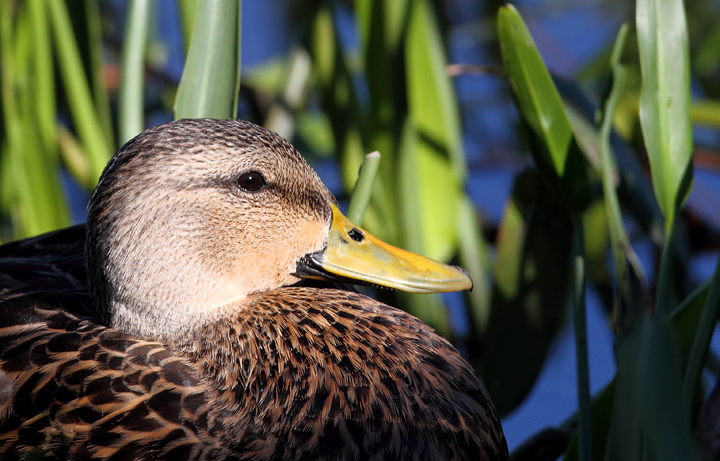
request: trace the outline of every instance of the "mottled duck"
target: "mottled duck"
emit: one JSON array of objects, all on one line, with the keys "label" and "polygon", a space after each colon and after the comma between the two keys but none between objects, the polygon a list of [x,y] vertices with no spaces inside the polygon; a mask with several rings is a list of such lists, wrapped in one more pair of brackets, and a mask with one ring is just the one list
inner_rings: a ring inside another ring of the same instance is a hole
[{"label": "mottled duck", "polygon": [[386,245],[342,216],[331,193],[291,144],[272,132],[244,121],[184,120],[151,128],[126,144],[109,162],[89,203],[87,224],[0,246],[0,459],[85,459],[418,460],[507,460],[507,447],[497,415],[483,385],[471,367],[449,342],[413,316],[348,290],[292,286],[302,277],[344,282],[357,281],[415,292],[451,291],[472,286],[465,272]]}]

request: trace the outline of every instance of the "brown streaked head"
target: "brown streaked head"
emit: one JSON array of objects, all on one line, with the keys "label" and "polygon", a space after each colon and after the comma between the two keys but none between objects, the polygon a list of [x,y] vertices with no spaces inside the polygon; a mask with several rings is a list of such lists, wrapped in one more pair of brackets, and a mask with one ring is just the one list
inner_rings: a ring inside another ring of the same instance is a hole
[{"label": "brown streaked head", "polygon": [[294,147],[274,133],[245,121],[197,119],[172,122],[147,130],[126,144],[107,165],[88,207],[88,237],[86,251],[90,285],[97,311],[105,323],[144,336],[164,338],[172,327],[255,293],[294,283],[296,261],[307,253],[320,250],[326,241],[331,215],[330,204],[336,200]]}]

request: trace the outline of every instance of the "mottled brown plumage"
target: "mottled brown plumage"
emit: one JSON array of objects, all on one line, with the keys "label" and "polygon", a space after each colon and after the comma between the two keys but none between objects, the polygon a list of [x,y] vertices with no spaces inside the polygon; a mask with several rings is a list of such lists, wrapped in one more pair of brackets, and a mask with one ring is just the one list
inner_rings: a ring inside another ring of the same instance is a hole
[{"label": "mottled brown plumage", "polygon": [[[414,317],[359,294],[340,290],[283,286],[296,282],[295,268],[302,256],[322,251],[327,244],[333,198],[297,152],[280,137],[246,122],[198,120],[171,123],[148,131],[125,146],[108,165],[89,207],[86,273],[82,250],[86,240],[82,225],[0,247],[0,459],[246,459],[269,460],[332,459],[507,460],[507,449],[500,424],[485,389],[470,366],[446,340]],[[259,193],[238,189],[237,177],[247,171],[261,172],[267,184]]]}]

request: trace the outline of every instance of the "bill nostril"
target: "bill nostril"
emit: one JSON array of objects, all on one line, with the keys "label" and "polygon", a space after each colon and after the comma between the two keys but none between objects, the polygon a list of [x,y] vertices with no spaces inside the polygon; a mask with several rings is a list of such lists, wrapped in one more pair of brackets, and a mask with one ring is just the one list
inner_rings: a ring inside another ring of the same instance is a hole
[{"label": "bill nostril", "polygon": [[352,228],[348,233],[348,236],[353,240],[359,243],[361,243],[365,238],[363,232],[356,228]]}]

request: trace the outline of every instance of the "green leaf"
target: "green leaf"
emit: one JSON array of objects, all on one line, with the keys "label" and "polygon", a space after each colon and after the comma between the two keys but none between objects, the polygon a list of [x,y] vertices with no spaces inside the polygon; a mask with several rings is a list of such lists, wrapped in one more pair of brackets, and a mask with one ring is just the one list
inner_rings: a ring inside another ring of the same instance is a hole
[{"label": "green leaf", "polygon": [[122,76],[119,89],[118,108],[119,142],[123,144],[142,132],[145,128],[144,119],[144,105],[143,101],[145,65],[145,58],[150,10],[153,3],[149,0],[131,0],[128,6],[122,53]]},{"label": "green leaf", "polygon": [[54,67],[47,11],[43,0],[32,0],[27,3],[29,8],[33,31],[33,72],[34,80],[32,85],[34,89],[36,106],[34,112],[44,148],[48,153],[53,151],[57,135],[56,131],[57,119]]},{"label": "green leaf", "polygon": [[[405,146],[401,153],[406,157],[401,162],[405,170],[400,173],[405,179],[400,208],[411,206],[415,201],[417,222],[406,228],[406,233],[421,233],[421,247],[414,249],[436,260],[448,261],[456,251],[458,241],[456,223],[457,212],[461,197],[461,185],[466,173],[459,119],[459,110],[452,83],[445,71],[447,64],[441,35],[431,8],[427,0],[412,0],[405,42],[408,113],[415,146],[410,152]],[[431,184],[444,184],[439,188],[427,186]]]},{"label": "green leaf", "polygon": [[102,19],[98,0],[84,0],[85,14],[85,18],[87,26],[87,51],[89,59],[89,74],[93,98],[100,123],[107,145],[111,148],[115,145],[114,140],[114,131],[108,89],[104,76],[105,65],[103,55]]},{"label": "green leaf", "polygon": [[452,83],[446,72],[447,63],[441,35],[430,5],[427,0],[413,0],[408,24],[405,50],[406,60],[408,112],[420,139],[427,150],[448,159],[457,182],[465,179],[466,169],[459,117],[459,108]]},{"label": "green leaf", "polygon": [[196,19],[194,25],[192,38],[175,103],[175,119],[190,118],[234,118],[236,114],[237,102],[240,80],[240,50],[241,0],[199,0]]},{"label": "green leaf", "polygon": [[29,82],[43,82],[45,69],[36,67],[44,60],[35,56],[36,52],[45,53],[49,51],[35,49],[34,36],[35,28],[39,21],[31,16],[45,12],[36,8],[21,8],[17,13],[14,31],[11,20],[15,17],[12,4],[5,2],[0,5],[0,76],[0,98],[2,103],[4,131],[6,138],[3,144],[3,177],[7,185],[1,189],[3,207],[9,207],[12,213],[15,237],[25,237],[42,233],[67,225],[69,221],[69,215],[58,179],[58,156],[54,146],[46,136],[53,136],[37,121],[38,94]]},{"label": "green leaf", "polygon": [[650,458],[661,461],[669,461],[683,459],[690,460],[695,459],[688,414],[682,408],[682,363],[675,339],[668,323],[661,316],[653,321],[648,322],[642,332],[644,343],[639,356],[640,373],[639,388],[639,405],[643,419]]},{"label": "green leaf", "polygon": [[75,127],[84,146],[85,151],[89,157],[92,170],[91,182],[85,183],[85,187],[92,187],[97,181],[112,153],[110,144],[106,138],[99,119],[81,60],[77,44],[71,25],[67,7],[61,0],[48,0],[46,4],[50,13],[58,61]]},{"label": "green leaf", "polygon": [[499,227],[497,239],[497,253],[494,266],[495,280],[496,287],[502,296],[507,299],[512,299],[517,296],[522,277],[523,247],[522,243],[527,229],[524,212],[519,207],[515,200],[511,199],[506,202],[503,213],[503,217]]},{"label": "green leaf", "polygon": [[683,388],[684,400],[685,408],[689,415],[692,415],[694,399],[705,363],[713,334],[720,312],[720,257],[712,277],[709,291],[692,347],[687,365]]},{"label": "green leaf", "polygon": [[[448,160],[432,146],[422,140],[412,124],[408,121],[398,161],[398,206],[403,217],[403,239],[402,246],[410,250],[440,261],[448,261],[456,251],[458,238],[456,225],[458,208],[462,196],[460,184]],[[427,186],[431,184],[444,184],[439,188]]]},{"label": "green leaf", "polygon": [[618,340],[616,347],[617,374],[613,383],[615,388],[615,395],[612,405],[612,413],[606,448],[605,460],[622,461],[634,461],[642,459],[642,426],[641,417],[638,407],[640,389],[639,364],[638,356],[642,340],[640,333],[635,330],[634,334],[628,335]]},{"label": "green leaf", "polygon": [[688,355],[695,338],[699,323],[704,311],[704,307],[709,294],[712,278],[709,278],[698,286],[669,316],[678,339],[678,342],[684,355]]},{"label": "green leaf", "polygon": [[650,164],[655,194],[666,219],[666,229],[668,233],[674,224],[676,212],[689,193],[692,177],[692,137],[690,115],[690,78],[689,49],[685,13],[682,0],[638,0],[636,10],[637,32],[642,78],[640,101],[640,119]]},{"label": "green leaf", "polygon": [[[441,221],[440,225],[454,227],[459,197],[459,188],[454,197],[455,202],[449,202],[444,205],[445,212],[438,214],[438,204],[427,199],[435,188],[423,187],[424,182],[433,171],[439,174],[443,181],[448,180],[451,186],[454,178],[448,164],[441,161],[433,165],[423,162],[418,145],[417,135],[411,123],[407,122],[403,135],[398,160],[398,206],[401,224],[402,246],[409,250],[439,260],[443,256],[447,257],[451,249],[446,241],[432,239],[432,234],[428,237],[429,220]],[[424,295],[416,296],[401,294],[400,298],[405,302],[409,312],[435,328],[441,334],[448,335],[450,332],[447,314],[438,296],[429,297]],[[434,222],[429,229],[437,233],[439,228]]]},{"label": "green leaf", "polygon": [[460,265],[468,272],[474,283],[472,291],[463,292],[469,306],[468,312],[475,337],[482,337],[487,330],[490,314],[489,258],[490,247],[483,237],[480,225],[480,219],[473,204],[468,197],[464,196],[460,201],[458,212],[459,257]]},{"label": "green leaf", "polygon": [[186,53],[189,49],[194,26],[198,3],[198,0],[178,0],[179,9],[181,18],[184,44]]},{"label": "green leaf", "polygon": [[[483,354],[486,383],[499,415],[505,415],[519,405],[531,390],[544,363],[551,343],[565,317],[571,277],[572,222],[568,210],[555,201],[535,170],[528,169],[516,177],[511,200],[506,208],[500,230],[489,324]],[[509,362],[523,365],[510,367]],[[513,210],[510,216],[507,210]]]},{"label": "green leaf", "polygon": [[536,163],[550,166],[561,178],[565,173],[566,162],[572,138],[572,131],[559,94],[524,22],[515,7],[511,5],[500,6],[498,17],[498,35],[504,66],[510,82],[515,100],[521,115],[533,131],[547,145],[547,151],[535,158]]},{"label": "green leaf", "polygon": [[580,149],[573,136],[571,126],[557,89],[537,50],[526,26],[516,9],[511,5],[501,6],[498,15],[498,35],[503,62],[512,90],[513,96],[520,116],[528,128],[531,151],[536,166],[558,199],[575,211],[582,211],[589,203],[589,186],[586,170]]},{"label": "green leaf", "polygon": [[[378,0],[359,0],[355,2],[357,18],[363,47],[367,50],[366,60],[366,64],[372,62],[367,60],[371,58],[370,53],[379,52],[385,56],[391,56],[399,52],[406,24],[409,4],[411,0],[401,0],[390,2]],[[365,67],[369,70],[376,67]]]},{"label": "green leaf", "polygon": [[[380,0],[358,0],[355,4],[356,15],[361,38],[364,73],[366,79],[371,101],[370,114],[372,130],[371,135],[371,146],[382,153],[390,165],[393,164],[400,140],[407,103],[405,89],[403,42],[406,32],[410,0],[396,0],[391,2]],[[385,170],[391,171],[392,167]]]},{"label": "green leaf", "polygon": [[61,157],[65,165],[73,176],[82,184],[88,184],[92,182],[92,177],[91,166],[88,157],[77,140],[70,131],[60,124],[58,130],[58,145]]},{"label": "green leaf", "polygon": [[689,419],[682,407],[682,362],[675,336],[666,317],[660,316],[646,319],[634,332],[619,340],[617,348],[618,373],[616,379],[616,393],[606,459],[630,461],[640,459],[643,445],[650,459],[671,461],[679,459],[688,460],[696,459],[690,431]]},{"label": "green leaf", "polygon": [[[318,10],[314,20],[310,50],[312,55],[315,73],[321,92],[323,108],[328,114],[330,119],[337,152],[341,163],[343,181],[347,189],[351,189],[357,178],[357,173],[365,154],[360,128],[359,118],[361,114],[348,68],[345,62],[330,11],[326,6]],[[382,189],[382,176],[376,185],[376,190]]]},{"label": "green leaf", "polygon": [[[594,460],[604,460],[603,441],[609,441],[608,447],[612,453],[621,453],[629,459],[640,459],[630,456],[638,442],[640,435],[636,433],[637,439],[633,440],[634,427],[639,424],[634,404],[637,399],[637,363],[634,359],[639,346],[633,343],[639,341],[639,334],[620,339],[617,346],[618,368],[621,378],[616,377],[593,402],[593,437],[595,449]],[[703,283],[676,309],[669,316],[673,333],[683,357],[689,352],[708,296],[711,278]],[[565,457],[565,461],[573,461],[577,459],[577,433],[568,447]],[[609,428],[611,420],[614,419],[612,432]],[[608,439],[612,433],[612,440]]]}]

